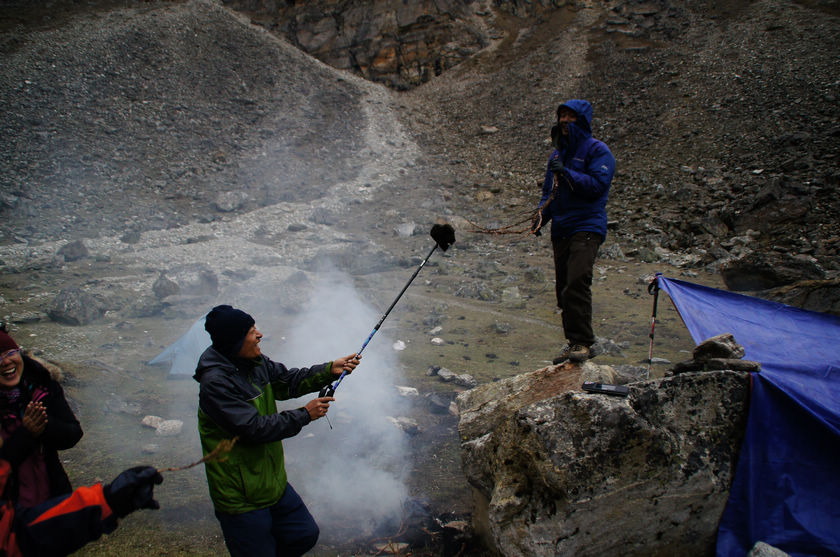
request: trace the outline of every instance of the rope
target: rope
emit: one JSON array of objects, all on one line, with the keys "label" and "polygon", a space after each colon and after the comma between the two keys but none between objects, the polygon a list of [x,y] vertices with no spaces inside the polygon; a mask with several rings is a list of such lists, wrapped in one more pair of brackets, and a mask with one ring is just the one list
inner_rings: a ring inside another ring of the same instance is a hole
[{"label": "rope", "polygon": [[[533,210],[527,211],[519,214],[528,214],[526,218],[519,220],[507,225],[496,228],[489,228],[483,227],[467,219],[466,222],[475,228],[475,232],[494,235],[531,233],[543,227],[543,218],[542,209],[550,204],[554,199],[559,188],[559,174],[555,173],[551,192],[548,198],[540,206]],[[526,222],[530,222],[532,224],[526,228],[514,229]],[[571,188],[572,186],[568,178],[563,173],[563,177]]]}]

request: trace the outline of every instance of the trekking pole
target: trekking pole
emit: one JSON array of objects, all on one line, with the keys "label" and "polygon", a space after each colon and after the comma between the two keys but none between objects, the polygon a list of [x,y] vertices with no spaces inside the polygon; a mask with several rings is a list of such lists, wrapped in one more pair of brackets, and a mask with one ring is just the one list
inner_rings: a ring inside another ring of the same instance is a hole
[{"label": "trekking pole", "polygon": [[[455,241],[455,236],[453,227],[448,224],[435,224],[432,228],[430,234],[435,241],[435,245],[424,259],[381,318],[356,354],[359,357],[365,348],[379,329],[391,311],[438,247],[439,247],[445,252]],[[320,393],[320,397],[333,396],[340,383],[348,372],[345,370],[334,383],[323,387]]]},{"label": "trekking pole", "polygon": [[650,343],[648,363],[647,378],[649,379],[651,370],[654,335],[657,307],[659,289],[658,282],[658,277],[662,274],[657,272],[655,278],[648,284],[648,293],[654,296],[652,313],[650,337]]}]

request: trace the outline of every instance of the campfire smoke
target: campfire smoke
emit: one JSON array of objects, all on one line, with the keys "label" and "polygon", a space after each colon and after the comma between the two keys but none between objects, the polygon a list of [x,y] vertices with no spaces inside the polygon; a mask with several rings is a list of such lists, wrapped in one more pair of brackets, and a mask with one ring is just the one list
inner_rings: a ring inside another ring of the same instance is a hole
[{"label": "campfire smoke", "polygon": [[[397,358],[391,348],[392,342],[381,331],[365,350],[360,366],[341,383],[328,414],[333,430],[324,419],[311,423],[296,437],[284,441],[288,479],[302,495],[321,528],[323,538],[351,533],[352,538],[368,536],[385,527],[399,528],[403,505],[408,493],[403,481],[409,458],[405,436],[387,417],[400,416],[401,400],[395,388],[401,374]],[[290,367],[306,366],[356,352],[377,320],[377,311],[359,297],[348,276],[333,268],[319,271],[320,282],[316,284],[307,307],[290,325],[281,344],[273,335],[265,334],[264,353]],[[299,407],[318,394],[314,393],[283,404],[284,409]]]}]

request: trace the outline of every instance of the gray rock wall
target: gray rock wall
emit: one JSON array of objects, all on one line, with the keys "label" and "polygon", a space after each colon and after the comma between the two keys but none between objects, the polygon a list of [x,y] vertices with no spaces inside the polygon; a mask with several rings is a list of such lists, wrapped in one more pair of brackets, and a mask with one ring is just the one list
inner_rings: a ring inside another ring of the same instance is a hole
[{"label": "gray rock wall", "polygon": [[581,369],[566,363],[467,391],[458,397],[464,472],[475,491],[474,527],[492,550],[506,556],[603,555],[713,555],[715,534],[727,497],[746,421],[748,377],[746,373],[727,371],[692,373],[631,384],[628,398],[580,393]]},{"label": "gray rock wall", "polygon": [[[352,71],[366,78],[399,89],[405,89],[422,83],[465,60],[488,45],[492,39],[501,37],[501,31],[494,30],[492,13],[486,3],[469,0],[422,0],[407,2],[400,0],[322,0],[290,2],[269,2],[258,0],[224,0],[226,5],[249,14],[254,21],[284,36],[293,44],[331,66]],[[565,5],[567,0],[542,0],[537,2],[497,1],[492,3],[496,9],[521,17],[531,16],[542,11]]]}]

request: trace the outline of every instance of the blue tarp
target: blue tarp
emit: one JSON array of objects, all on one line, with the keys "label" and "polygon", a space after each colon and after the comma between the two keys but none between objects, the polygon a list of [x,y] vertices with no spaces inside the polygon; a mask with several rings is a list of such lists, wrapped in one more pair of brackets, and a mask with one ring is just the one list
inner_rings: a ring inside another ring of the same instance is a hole
[{"label": "blue tarp", "polygon": [[718,557],[744,556],[756,542],[763,541],[794,556],[840,555],[840,317],[800,309],[764,300],[667,278],[658,274],[658,284],[670,297],[695,342],[699,343],[713,336],[729,332],[745,350],[744,359],[761,362],[761,372],[753,374],[748,424],[729,497],[718,531],[717,552]]}]

